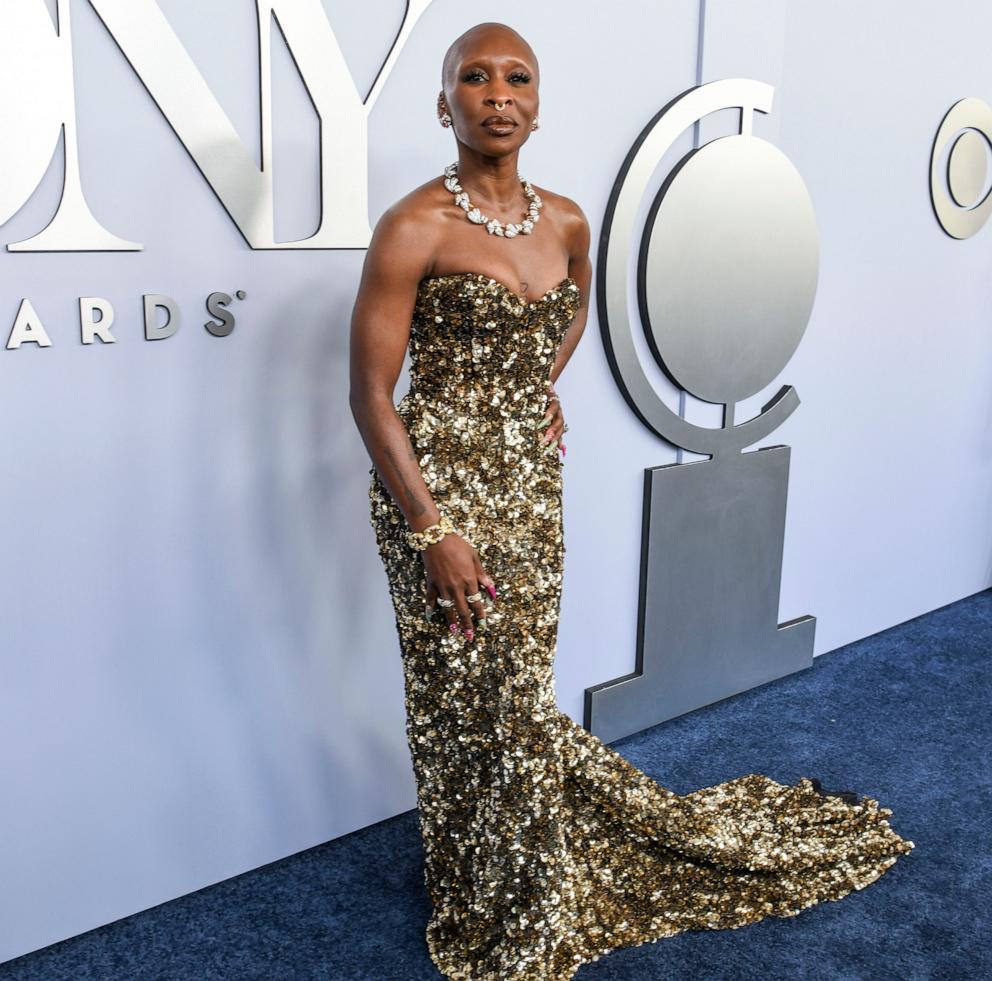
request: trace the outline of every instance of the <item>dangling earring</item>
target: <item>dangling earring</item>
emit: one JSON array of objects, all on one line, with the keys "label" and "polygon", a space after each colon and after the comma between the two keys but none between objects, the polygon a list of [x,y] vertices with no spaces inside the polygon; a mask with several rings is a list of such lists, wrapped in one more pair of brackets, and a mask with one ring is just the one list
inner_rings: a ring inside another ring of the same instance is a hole
[{"label": "dangling earring", "polygon": [[439,121],[443,128],[452,126],[452,118],[448,112],[444,99],[443,88],[439,93],[437,104],[437,109]]},{"label": "dangling earring", "polygon": [[532,122],[531,127],[531,131],[537,130],[540,126],[539,117],[535,116]]}]

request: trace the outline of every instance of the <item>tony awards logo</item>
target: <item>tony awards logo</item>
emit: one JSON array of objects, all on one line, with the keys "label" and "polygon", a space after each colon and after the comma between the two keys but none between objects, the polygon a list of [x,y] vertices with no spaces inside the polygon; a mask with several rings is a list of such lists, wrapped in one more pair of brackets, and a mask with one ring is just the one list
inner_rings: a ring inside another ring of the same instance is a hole
[{"label": "tony awards logo", "polygon": [[[815,620],[811,615],[777,624],[790,452],[783,444],[741,452],[773,431],[800,403],[794,388],[784,384],[753,418],[735,422],[735,405],[770,384],[787,364],[804,334],[816,293],[819,249],[813,206],[797,170],[776,147],[752,135],[753,112],[771,110],[772,86],[750,79],[726,79],[690,89],[665,106],[640,134],[621,169],[607,208],[597,266],[597,300],[600,325],[611,369],[627,403],[643,424],[666,441],[711,458],[646,469],[645,474],[636,671],[586,690],[584,725],[605,740],[611,740],[811,665]],[[647,209],[643,229],[634,227],[658,161],[679,136],[707,113],[740,106],[741,131],[689,152],[674,168]],[[722,427],[696,426],[667,406],[652,387],[633,344],[635,313],[654,361],[676,386],[699,399],[722,405]],[[628,299],[628,277],[636,269],[636,303]]]}]

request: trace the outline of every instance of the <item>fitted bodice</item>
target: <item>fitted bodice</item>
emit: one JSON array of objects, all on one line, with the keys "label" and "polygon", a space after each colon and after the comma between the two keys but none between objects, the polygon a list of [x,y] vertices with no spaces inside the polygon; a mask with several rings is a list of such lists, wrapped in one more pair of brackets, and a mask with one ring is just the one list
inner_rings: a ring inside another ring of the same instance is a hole
[{"label": "fitted bodice", "polygon": [[411,325],[411,394],[419,393],[426,399],[448,399],[466,408],[478,409],[480,402],[495,408],[492,396],[515,395],[536,385],[542,392],[554,362],[555,353],[577,309],[580,296],[578,285],[568,276],[535,301],[523,301],[504,284],[484,274],[468,272],[425,278],[419,284]]},{"label": "fitted bodice", "polygon": [[520,300],[506,285],[484,274],[468,272],[424,278],[419,284],[410,328],[410,388],[396,407],[409,435],[431,493],[438,496],[461,482],[512,474],[514,480],[529,478],[536,467],[558,471],[557,448],[542,457],[537,428],[549,402],[546,388],[562,338],[580,306],[581,292],[575,280],[568,276],[535,301]]},{"label": "fitted bodice", "polygon": [[518,428],[536,425],[548,404],[546,389],[558,347],[579,306],[581,292],[576,282],[568,276],[535,301],[520,300],[505,284],[484,274],[468,272],[425,278],[419,284],[410,328],[410,388],[396,408],[412,436],[424,435],[419,449],[431,449],[428,431],[436,444],[439,436],[454,436],[461,444],[481,443],[496,437],[513,444]]}]

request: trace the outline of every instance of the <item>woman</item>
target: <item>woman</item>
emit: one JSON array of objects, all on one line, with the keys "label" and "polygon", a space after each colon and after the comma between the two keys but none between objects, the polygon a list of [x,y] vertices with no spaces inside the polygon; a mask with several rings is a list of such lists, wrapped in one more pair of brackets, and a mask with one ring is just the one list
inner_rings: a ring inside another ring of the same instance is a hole
[{"label": "woman", "polygon": [[[538,127],[538,63],[529,45],[506,25],[485,23],[459,37],[445,56],[437,116],[456,136],[458,162],[396,203],[379,220],[367,255],[353,317],[351,406],[371,458],[370,514],[393,602],[405,676],[408,739],[417,783],[426,883],[434,908],[426,933],[434,964],[452,981],[563,981],[603,953],[692,929],[737,927],[770,916],[791,916],[819,901],[838,898],[873,881],[913,846],[888,827],[889,810],[847,792],[831,794],[807,777],[790,787],[755,773],[683,796],[669,792],[556,708],[553,671],[564,553],[561,498],[565,421],[553,387],[584,330],[591,279],[588,223],[575,202],[522,181],[517,171],[520,147]],[[411,388],[395,407],[392,393],[409,345]]]}]

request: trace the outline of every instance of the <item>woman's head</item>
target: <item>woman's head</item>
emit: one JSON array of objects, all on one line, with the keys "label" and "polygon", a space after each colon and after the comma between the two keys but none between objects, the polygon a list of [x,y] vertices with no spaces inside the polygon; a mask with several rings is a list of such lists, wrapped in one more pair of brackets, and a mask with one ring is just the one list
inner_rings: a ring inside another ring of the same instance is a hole
[{"label": "woman's head", "polygon": [[446,52],[442,69],[442,89],[438,99],[438,115],[443,124],[452,126],[458,141],[487,156],[495,156],[515,152],[528,138],[531,131],[537,128],[539,68],[536,56],[528,43],[508,25],[496,22],[485,22],[472,27],[455,40]]}]

